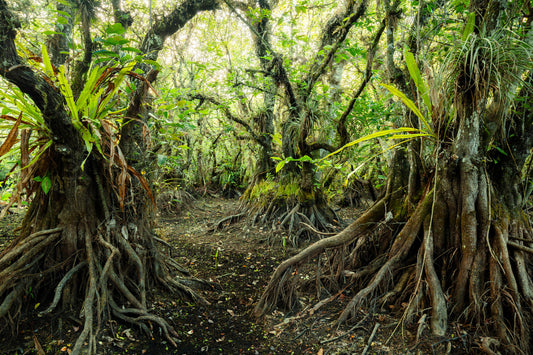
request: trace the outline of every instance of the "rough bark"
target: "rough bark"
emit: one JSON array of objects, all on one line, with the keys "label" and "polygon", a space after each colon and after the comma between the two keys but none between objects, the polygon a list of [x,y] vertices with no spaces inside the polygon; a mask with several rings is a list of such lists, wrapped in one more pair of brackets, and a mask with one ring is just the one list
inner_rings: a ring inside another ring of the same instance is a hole
[{"label": "rough bark", "polygon": [[[35,304],[24,304],[21,293],[31,287],[35,296],[45,308],[40,315],[45,315],[58,309],[73,310],[83,318],[83,327],[72,353],[98,353],[96,338],[102,324],[109,316],[138,326],[151,336],[153,326],[158,327],[171,344],[175,344],[175,331],[164,319],[149,312],[147,304],[150,289],[159,286],[202,303],[207,302],[190,288],[205,285],[203,281],[184,277],[184,270],[176,262],[159,253],[148,217],[150,210],[146,182],[135,193],[123,194],[116,190],[133,189],[134,176],[143,179],[128,163],[112,140],[103,137],[101,143],[103,149],[116,157],[107,160],[94,150],[89,156],[84,143],[69,117],[64,98],[49,82],[32,71],[17,54],[15,43],[17,22],[8,9],[5,0],[0,0],[0,44],[4,50],[0,52],[0,74],[29,96],[40,110],[54,142],[26,174],[25,183],[32,185],[31,176],[49,176],[52,183],[47,193],[38,188],[22,224],[20,234],[0,255],[0,318],[13,316],[17,309],[31,310]],[[133,102],[140,105],[144,96],[139,94]]]},{"label": "rough bark", "polygon": [[[488,55],[469,55],[485,48],[478,43],[494,40],[491,36],[504,13],[497,3],[476,0],[470,4],[470,11],[476,13],[476,28],[466,51],[464,46],[456,47],[457,55],[451,63],[450,82],[454,89],[438,88],[444,92],[453,92],[448,104],[454,108],[455,129],[448,129],[445,143],[437,142],[441,151],[433,156],[434,169],[430,175],[420,176],[418,188],[411,182],[413,169],[418,169],[416,164],[398,155],[390,168],[387,191],[363,216],[338,235],[317,242],[281,264],[275,271],[255,311],[259,316],[281,304],[289,307],[295,304],[299,284],[290,276],[294,268],[323,253],[328,255],[315,277],[333,278],[333,292],[349,285],[355,294],[339,317],[339,323],[349,321],[361,305],[389,305],[403,314],[407,325],[428,311],[432,334],[445,336],[450,321],[470,322],[482,335],[499,339],[491,342],[478,340],[484,351],[525,354],[531,350],[532,292],[531,272],[526,266],[533,256],[530,249],[533,233],[525,211],[523,199],[527,194],[523,181],[524,164],[531,158],[533,121],[530,102],[532,97],[530,67],[525,61],[517,60],[513,69],[517,73],[512,81],[496,81],[495,77],[502,78],[506,69],[484,66]],[[514,51],[524,59],[530,56],[530,47],[521,49],[510,39],[502,51]],[[498,145],[500,149],[488,148],[485,127],[489,122],[497,122],[497,129],[490,136],[492,144]],[[391,223],[403,223],[396,231]],[[511,96],[500,95],[501,91],[507,91]],[[499,110],[493,110],[494,103],[500,105]],[[516,18],[516,23],[529,24]],[[390,35],[387,43],[395,43]],[[377,244],[384,248],[371,248]],[[400,76],[392,75],[394,81]]]}]

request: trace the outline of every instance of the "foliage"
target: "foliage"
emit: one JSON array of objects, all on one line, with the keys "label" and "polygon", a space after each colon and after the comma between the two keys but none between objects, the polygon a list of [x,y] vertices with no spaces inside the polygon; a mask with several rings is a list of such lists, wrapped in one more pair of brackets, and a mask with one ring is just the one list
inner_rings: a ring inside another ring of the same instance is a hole
[{"label": "foliage", "polygon": [[[126,185],[130,178],[130,174],[136,176],[151,197],[151,193],[148,182],[142,175],[126,163],[119,146],[119,134],[123,120],[124,105],[127,101],[124,96],[125,77],[129,76],[138,79],[143,79],[133,71],[136,61],[128,62],[124,65],[110,66],[93,65],[88,73],[85,85],[78,98],[74,98],[64,67],[55,68],[51,62],[46,47],[42,46],[42,58],[36,57],[27,58],[36,70],[61,92],[66,100],[66,106],[73,124],[85,144],[86,152],[86,159],[82,164],[82,169],[95,147],[101,157],[108,162],[109,170],[117,167],[120,173],[115,176],[121,203],[123,203],[126,192]],[[30,196],[35,187],[34,182],[39,182],[45,194],[51,189],[51,181],[47,174],[48,158],[46,152],[53,144],[53,140],[40,112],[29,98],[22,94],[18,88],[8,85],[9,90],[2,101],[3,118],[14,123],[2,147],[2,162],[19,152],[23,156],[29,156],[33,152],[33,157],[30,162],[18,168],[28,172],[25,179],[19,182],[16,192],[11,197],[11,204],[19,200],[25,189]],[[28,129],[37,136],[31,141],[15,146],[19,128]],[[15,119],[8,113],[13,113],[20,109],[19,119]],[[111,180],[114,174],[110,173]]]}]

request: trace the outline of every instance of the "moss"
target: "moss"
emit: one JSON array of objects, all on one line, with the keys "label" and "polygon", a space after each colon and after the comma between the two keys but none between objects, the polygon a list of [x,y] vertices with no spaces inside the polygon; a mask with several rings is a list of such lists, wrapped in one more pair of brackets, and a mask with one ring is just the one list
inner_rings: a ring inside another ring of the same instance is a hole
[{"label": "moss", "polygon": [[267,196],[271,196],[277,188],[277,184],[272,181],[262,181],[256,184],[255,184],[247,189],[243,195],[242,199],[250,201],[259,201],[263,200]]},{"label": "moss", "polygon": [[277,192],[276,197],[281,197],[286,198],[297,197],[299,194],[301,190],[299,184],[293,181],[291,181],[285,184],[280,184]]}]

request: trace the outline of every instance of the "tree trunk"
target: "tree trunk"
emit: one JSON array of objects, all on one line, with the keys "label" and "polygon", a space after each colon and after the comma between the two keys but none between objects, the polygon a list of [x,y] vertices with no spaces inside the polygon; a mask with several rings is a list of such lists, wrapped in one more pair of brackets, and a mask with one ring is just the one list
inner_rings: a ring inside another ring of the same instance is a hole
[{"label": "tree trunk", "polygon": [[[443,83],[451,83],[453,90],[442,87],[443,92],[453,92],[448,105],[457,114],[444,140],[437,142],[438,152],[434,156],[434,169],[430,176],[425,176],[418,188],[413,187],[411,175],[418,165],[397,154],[389,173],[386,194],[355,222],[339,234],[315,243],[281,264],[275,271],[256,308],[256,314],[261,315],[280,303],[292,305],[296,297],[290,274],[294,267],[322,253],[329,253],[318,273],[334,279],[338,291],[348,281],[356,294],[338,318],[341,323],[354,317],[362,304],[388,306],[399,311],[405,324],[409,324],[428,310],[432,334],[440,336],[447,334],[449,320],[471,323],[481,334],[499,339],[483,346],[483,351],[528,354],[531,349],[530,325],[533,318],[533,282],[530,268],[533,252],[533,230],[524,209],[526,192],[522,172],[533,146],[533,112],[530,103],[533,97],[530,68],[531,47],[509,38],[499,37],[495,24],[503,13],[496,2],[471,2],[471,12],[476,14],[476,27],[472,35],[456,49],[456,55],[450,63],[450,76],[441,78]],[[489,67],[484,64],[510,52],[516,60],[513,69],[494,63]],[[484,134],[492,121],[497,128],[490,135]],[[504,80],[510,71],[514,74],[510,80]],[[519,29],[529,35],[530,27]],[[403,227],[397,230],[396,223],[402,223]],[[347,281],[345,270],[352,276]]]},{"label": "tree trunk", "polygon": [[[138,326],[151,336],[153,324],[158,326],[171,344],[175,344],[176,331],[163,319],[149,312],[147,305],[148,292],[152,287],[161,286],[182,296],[207,304],[190,286],[203,287],[210,284],[187,276],[188,272],[158,250],[150,221],[150,192],[147,181],[131,165],[130,161],[138,160],[144,153],[142,129],[140,135],[125,136],[122,140],[130,140],[128,155],[124,156],[111,140],[102,139],[101,145],[111,158],[106,160],[95,149],[89,154],[65,107],[65,98],[48,81],[37,75],[18,57],[14,41],[18,24],[8,9],[5,0],[0,1],[0,74],[27,94],[39,109],[50,132],[51,145],[28,170],[24,181],[19,182],[35,195],[24,219],[20,234],[0,255],[0,318],[13,317],[21,305],[27,313],[33,310],[35,303],[27,304],[22,296],[30,287],[39,303],[47,308],[38,313],[43,316],[59,308],[81,314],[85,325],[73,349],[74,354],[85,352],[93,354],[98,352],[96,338],[102,324],[109,316]],[[174,30],[197,13],[203,2],[186,2],[181,5],[196,11],[189,12],[177,11],[180,21],[173,22],[171,17],[161,23],[171,23]],[[146,88],[139,84],[142,90],[134,98],[130,112],[137,114],[144,98]],[[45,192],[32,180],[34,176],[49,177],[52,186]],[[211,0],[211,10],[216,5]]]}]

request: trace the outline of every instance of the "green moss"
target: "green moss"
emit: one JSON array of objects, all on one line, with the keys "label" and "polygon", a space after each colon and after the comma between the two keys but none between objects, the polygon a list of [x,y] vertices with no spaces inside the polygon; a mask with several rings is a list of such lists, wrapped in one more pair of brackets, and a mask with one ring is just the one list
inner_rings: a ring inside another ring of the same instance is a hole
[{"label": "green moss", "polygon": [[276,197],[285,197],[283,198],[297,197],[301,191],[298,183],[291,181],[291,182],[284,184],[280,184],[277,192]]},{"label": "green moss", "polygon": [[246,190],[242,198],[252,201],[260,201],[266,197],[264,196],[271,196],[277,188],[277,184],[272,181],[261,181]]}]

